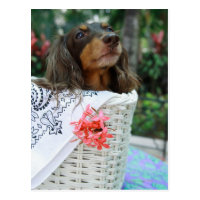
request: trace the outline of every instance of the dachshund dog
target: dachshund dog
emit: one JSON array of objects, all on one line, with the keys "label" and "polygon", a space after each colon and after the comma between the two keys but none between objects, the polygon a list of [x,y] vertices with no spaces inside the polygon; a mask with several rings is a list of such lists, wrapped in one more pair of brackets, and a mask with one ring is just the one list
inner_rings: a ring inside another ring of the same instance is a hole
[{"label": "dachshund dog", "polygon": [[49,51],[47,59],[47,69],[45,78],[34,80],[35,83],[42,87],[58,91],[65,89],[72,91],[76,89],[103,90],[107,90],[119,93],[127,93],[138,88],[139,82],[136,76],[131,71],[128,66],[128,58],[126,50],[122,46],[119,37],[107,23],[93,23],[91,24],[82,24],[72,29],[68,34],[61,36],[54,42]]}]

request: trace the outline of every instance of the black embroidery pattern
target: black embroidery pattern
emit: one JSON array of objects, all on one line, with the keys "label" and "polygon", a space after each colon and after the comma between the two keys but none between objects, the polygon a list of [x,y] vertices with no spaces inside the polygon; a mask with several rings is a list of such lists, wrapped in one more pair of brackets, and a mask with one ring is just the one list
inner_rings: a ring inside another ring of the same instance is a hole
[{"label": "black embroidery pattern", "polygon": [[92,91],[88,90],[90,91],[82,91],[82,95],[84,96],[88,96],[92,97],[94,95],[98,95],[99,91]]},{"label": "black embroidery pattern", "polygon": [[[32,82],[31,93],[31,119],[32,123],[31,128],[31,149],[35,147],[35,146],[38,142],[45,134],[54,135],[62,135],[62,123],[63,123],[60,118],[64,112],[67,112],[67,108],[69,107],[73,104],[77,102],[77,97],[73,94],[69,93],[68,91],[64,91],[58,95],[58,103],[57,100],[55,106],[52,106],[55,104],[50,104],[50,102],[54,100],[53,95],[52,91],[39,87],[33,83]],[[82,91],[81,93],[82,97],[88,96],[91,97],[94,95],[98,95],[98,92],[94,91]]]},{"label": "black embroidery pattern", "polygon": [[49,104],[53,94],[51,91],[46,89],[47,90],[42,89],[42,88],[37,86],[37,88],[32,82],[31,97],[31,103],[34,110],[37,111],[45,109],[48,105]]},{"label": "black embroidery pattern", "polygon": [[49,131],[50,136],[51,135],[53,134],[57,135],[58,133],[61,134],[62,134],[61,127],[62,129],[61,125],[62,123],[61,121],[57,121],[54,117],[52,112],[49,109],[47,112],[43,114],[42,118],[40,120],[42,124],[46,126]]},{"label": "black embroidery pattern", "polygon": [[31,119],[34,123],[36,120],[36,119],[40,118],[39,117],[37,113],[32,110],[32,107],[31,109]]}]

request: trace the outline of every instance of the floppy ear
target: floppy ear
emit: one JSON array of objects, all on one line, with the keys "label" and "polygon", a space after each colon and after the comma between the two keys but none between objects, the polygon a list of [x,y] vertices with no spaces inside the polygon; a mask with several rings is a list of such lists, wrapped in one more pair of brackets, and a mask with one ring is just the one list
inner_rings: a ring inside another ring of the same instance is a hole
[{"label": "floppy ear", "polygon": [[69,89],[73,91],[75,89],[82,89],[83,87],[83,81],[82,72],[79,66],[75,61],[68,50],[66,42],[67,42],[67,36],[60,36],[59,38],[55,40],[50,49],[48,54],[47,61],[47,65],[46,78],[50,84],[52,84],[54,90],[58,90]]},{"label": "floppy ear", "polygon": [[138,88],[140,84],[136,74],[134,74],[128,66],[128,56],[127,52],[123,47],[122,53],[117,63],[114,67],[110,68],[111,80],[112,81],[110,85],[111,90],[118,93],[126,93],[130,92],[134,89],[138,89]]}]

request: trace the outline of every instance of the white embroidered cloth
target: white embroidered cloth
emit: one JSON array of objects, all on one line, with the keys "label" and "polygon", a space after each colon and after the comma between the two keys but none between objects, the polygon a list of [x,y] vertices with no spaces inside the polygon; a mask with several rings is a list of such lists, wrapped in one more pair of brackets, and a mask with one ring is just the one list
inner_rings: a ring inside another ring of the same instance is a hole
[{"label": "white embroidered cloth", "polygon": [[[121,95],[112,92],[104,91],[83,91],[79,92],[82,99],[81,103],[79,104],[79,99],[74,95],[69,93],[69,91],[64,91],[58,95],[58,103],[51,90],[46,89],[39,87],[35,84],[31,82],[31,152],[31,188],[34,189],[44,181],[69,155],[75,148],[79,144],[80,140],[73,142],[69,142],[77,137],[72,132],[74,127],[70,125],[70,122],[79,120],[86,106],[89,104],[97,110],[100,107],[112,98],[116,99],[115,103],[120,99]],[[134,90],[136,96],[138,95]]]}]

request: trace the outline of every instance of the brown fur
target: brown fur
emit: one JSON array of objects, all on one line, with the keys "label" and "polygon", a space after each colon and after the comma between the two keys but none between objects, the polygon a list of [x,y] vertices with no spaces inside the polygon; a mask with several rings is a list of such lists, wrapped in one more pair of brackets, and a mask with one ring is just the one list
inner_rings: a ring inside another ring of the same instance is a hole
[{"label": "brown fur", "polygon": [[106,23],[101,23],[101,26],[104,28],[108,27],[108,24]]},{"label": "brown fur", "polygon": [[80,29],[84,31],[86,31],[88,29],[86,25],[82,24],[81,26],[80,24]]},{"label": "brown fur", "polygon": [[[85,85],[89,88],[93,88],[95,90],[109,90],[110,81],[110,77],[109,68],[114,64],[110,62],[106,63],[106,68],[101,68],[105,66],[103,64],[102,67],[99,61],[99,55],[101,55],[101,51],[105,48],[105,46],[101,39],[97,38],[94,38],[91,42],[86,45],[82,51],[80,58],[82,65],[84,81],[85,81]],[[114,63],[118,60],[119,56],[120,55],[116,55],[117,58],[115,58]],[[112,58],[111,61],[113,60]]]},{"label": "brown fur", "polygon": [[[124,49],[119,41],[107,45],[103,39],[105,35],[110,34],[107,30],[108,25],[106,24],[93,23],[93,24],[82,25],[74,28],[67,34],[56,39],[50,48],[47,59],[47,69],[45,78],[34,80],[35,83],[42,87],[59,92],[64,89],[68,89],[73,92],[77,89],[106,90],[110,90],[114,92],[121,93],[125,92],[126,93],[138,88],[139,82],[134,74],[130,70],[128,66],[128,58],[126,50]],[[77,39],[76,36],[81,30],[84,35],[83,39]],[[113,31],[111,35],[116,35]]]}]

